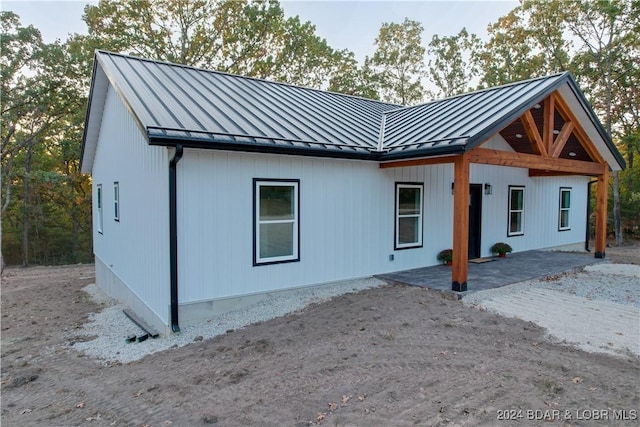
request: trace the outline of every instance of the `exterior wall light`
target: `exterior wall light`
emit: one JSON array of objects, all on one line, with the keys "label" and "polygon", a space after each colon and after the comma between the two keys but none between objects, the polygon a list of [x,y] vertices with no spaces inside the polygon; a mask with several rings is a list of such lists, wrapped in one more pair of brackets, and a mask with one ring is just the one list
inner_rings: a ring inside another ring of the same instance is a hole
[{"label": "exterior wall light", "polygon": [[454,188],[455,184],[453,181],[451,184],[451,193],[453,196],[454,192]]},{"label": "exterior wall light", "polygon": [[484,186],[484,191],[485,195],[491,195],[492,193],[492,185],[489,183],[485,183]]}]

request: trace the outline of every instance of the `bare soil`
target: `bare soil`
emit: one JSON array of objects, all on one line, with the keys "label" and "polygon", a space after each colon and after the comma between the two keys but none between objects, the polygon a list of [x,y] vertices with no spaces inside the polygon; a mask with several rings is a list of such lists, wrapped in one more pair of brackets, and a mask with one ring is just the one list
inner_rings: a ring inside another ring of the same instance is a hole
[{"label": "bare soil", "polygon": [[[3,426],[126,426],[271,425],[278,426],[329,425],[550,425],[611,425],[637,425],[640,402],[640,370],[638,359],[588,353],[546,339],[543,330],[534,324],[469,308],[426,289],[394,286],[345,295],[294,314],[258,324],[212,339],[160,352],[130,364],[103,366],[70,347],[71,332],[87,321],[88,313],[101,309],[81,289],[93,281],[93,265],[63,267],[7,268],[2,276],[2,329],[1,420]],[[608,258],[640,264],[640,245],[607,249]],[[613,420],[625,416],[628,420]]]}]

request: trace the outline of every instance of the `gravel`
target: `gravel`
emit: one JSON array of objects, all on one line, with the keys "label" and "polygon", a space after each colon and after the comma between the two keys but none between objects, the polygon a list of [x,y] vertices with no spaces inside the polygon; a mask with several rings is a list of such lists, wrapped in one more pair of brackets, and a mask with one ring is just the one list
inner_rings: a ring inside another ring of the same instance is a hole
[{"label": "gravel", "polygon": [[[508,316],[524,318],[535,322],[548,329],[550,334],[567,342],[576,343],[582,348],[589,351],[602,351],[602,346],[592,346],[589,337],[574,329],[561,329],[562,325],[573,324],[576,316],[585,314],[584,302],[595,303],[601,302],[602,313],[597,306],[592,309],[597,312],[589,318],[598,326],[597,315],[607,316],[611,307],[624,306],[640,307],[640,266],[632,265],[603,263],[585,267],[582,271],[562,274],[546,278],[531,280],[490,290],[467,293],[462,300],[464,304],[489,310]],[[319,303],[340,295],[386,285],[383,281],[373,278],[339,282],[318,288],[303,288],[286,296],[277,296],[237,310],[213,316],[204,321],[182,327],[180,333],[139,342],[128,343],[126,339],[128,335],[140,335],[145,333],[123,314],[124,306],[104,295],[95,284],[83,288],[99,305],[106,306],[101,312],[90,314],[88,322],[70,338],[74,348],[106,365],[116,363],[131,363],[149,354],[207,339],[260,322],[302,310],[311,303]],[[531,291],[537,292],[575,308],[579,313],[571,313],[569,309],[550,310],[548,306],[543,306],[529,312],[518,306],[520,300]],[[623,342],[619,331],[606,341],[613,348],[628,348],[628,333]],[[640,309],[631,311],[631,322],[640,325]],[[571,304],[574,300],[581,302],[582,306]],[[611,331],[602,331],[606,334],[611,335]],[[553,295],[563,295],[559,299]]]},{"label": "gravel", "polygon": [[98,303],[106,307],[101,312],[89,314],[89,321],[69,339],[73,342],[73,348],[80,351],[106,365],[117,363],[130,363],[138,360],[149,354],[171,348],[180,347],[227,333],[227,331],[241,329],[249,325],[303,310],[308,305],[325,301],[340,295],[386,285],[386,282],[373,278],[367,278],[340,282],[315,288],[302,288],[285,296],[276,296],[236,310],[213,316],[204,321],[181,327],[180,333],[139,342],[127,342],[128,335],[141,335],[145,332],[134,324],[122,311],[126,307],[107,297],[94,283],[82,289]]},{"label": "gravel", "polygon": [[468,305],[472,305],[495,298],[517,293],[533,288],[543,288],[593,300],[598,300],[630,305],[640,308],[640,265],[599,263],[587,266],[581,271],[564,273],[559,275],[525,281],[502,287],[488,290],[470,293],[464,296],[463,302]]},{"label": "gravel", "polygon": [[640,354],[640,266],[619,264],[599,264],[586,267],[581,271],[518,283],[500,288],[468,294],[463,299],[464,304],[506,316],[533,322],[545,328],[549,337],[555,341],[574,346],[590,352],[602,352],[618,356],[638,358]]}]

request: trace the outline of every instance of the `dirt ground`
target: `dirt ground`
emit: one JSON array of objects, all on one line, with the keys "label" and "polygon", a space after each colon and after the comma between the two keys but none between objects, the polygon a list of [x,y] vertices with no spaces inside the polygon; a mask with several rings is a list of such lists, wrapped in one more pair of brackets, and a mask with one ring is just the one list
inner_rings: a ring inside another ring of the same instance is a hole
[{"label": "dirt ground", "polygon": [[[71,332],[87,321],[88,313],[101,309],[81,289],[93,281],[93,265],[62,267],[6,268],[2,276],[1,417],[2,426],[126,426],[271,425],[278,426],[329,425],[403,426],[416,425],[638,425],[640,402],[640,369],[638,359],[587,353],[546,339],[542,329],[533,324],[472,309],[425,289],[394,286],[345,295],[302,311],[217,337],[155,354],[128,365],[103,366],[71,348]],[[610,260],[640,264],[640,245],[607,249]]]}]

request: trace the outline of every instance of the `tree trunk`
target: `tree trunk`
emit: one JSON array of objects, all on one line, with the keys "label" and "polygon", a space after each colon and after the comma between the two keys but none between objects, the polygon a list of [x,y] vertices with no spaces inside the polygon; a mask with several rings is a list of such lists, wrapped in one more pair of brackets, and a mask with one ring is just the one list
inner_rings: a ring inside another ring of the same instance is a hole
[{"label": "tree trunk", "polygon": [[32,157],[32,146],[28,147],[25,162],[25,172],[23,180],[23,201],[22,246],[22,263],[23,267],[27,267],[29,264],[29,237],[30,215],[30,177]]},{"label": "tree trunk", "polygon": [[623,234],[622,229],[621,218],[619,182],[619,176],[618,171],[612,171],[613,181],[613,207],[614,219],[615,241],[615,246],[621,246],[623,239]]}]

